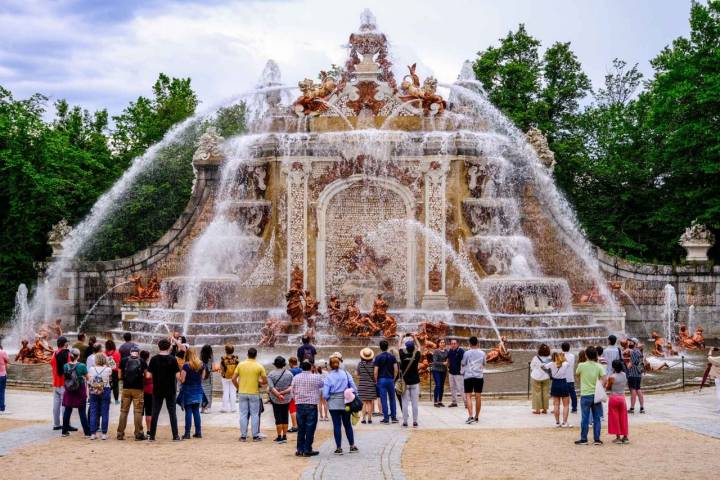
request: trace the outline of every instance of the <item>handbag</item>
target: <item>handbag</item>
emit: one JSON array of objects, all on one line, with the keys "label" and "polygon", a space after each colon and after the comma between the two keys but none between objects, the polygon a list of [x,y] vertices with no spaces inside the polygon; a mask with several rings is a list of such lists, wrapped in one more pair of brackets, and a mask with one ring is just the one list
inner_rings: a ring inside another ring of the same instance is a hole
[{"label": "handbag", "polygon": [[594,403],[596,404],[608,401],[608,397],[603,383],[599,378],[596,382],[594,397]]},{"label": "handbag", "polygon": [[395,383],[395,388],[396,394],[401,396],[404,392],[406,388],[406,385],[404,380],[404,376],[408,373],[410,366],[418,360],[419,351],[415,351],[415,354],[401,374],[398,378]]},{"label": "handbag", "polygon": [[[352,401],[347,403],[346,404],[346,408],[349,412],[354,413],[360,412],[363,408],[363,404],[356,392]],[[352,388],[350,386],[349,373],[345,372],[348,377],[348,388]]]}]

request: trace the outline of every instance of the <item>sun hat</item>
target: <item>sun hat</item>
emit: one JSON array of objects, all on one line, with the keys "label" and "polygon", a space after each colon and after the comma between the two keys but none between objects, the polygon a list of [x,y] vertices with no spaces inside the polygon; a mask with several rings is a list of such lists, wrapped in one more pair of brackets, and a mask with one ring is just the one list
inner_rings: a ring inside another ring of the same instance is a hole
[{"label": "sun hat", "polygon": [[360,352],[360,357],[364,360],[372,360],[374,357],[374,352],[371,348],[365,347]]},{"label": "sun hat", "polygon": [[342,354],[338,351],[335,351],[337,352],[332,353],[329,358],[337,357],[342,363],[343,358]]},{"label": "sun hat", "polygon": [[274,360],[273,365],[277,368],[282,368],[286,365],[286,361],[284,357],[280,356],[277,356]]}]

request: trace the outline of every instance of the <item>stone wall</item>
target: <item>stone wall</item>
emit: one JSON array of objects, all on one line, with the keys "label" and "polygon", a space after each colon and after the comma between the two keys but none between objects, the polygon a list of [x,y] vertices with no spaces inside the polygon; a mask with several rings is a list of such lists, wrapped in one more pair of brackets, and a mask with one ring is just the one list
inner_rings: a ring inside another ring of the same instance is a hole
[{"label": "stone wall", "polygon": [[71,270],[65,273],[57,293],[58,302],[54,314],[55,318],[62,318],[65,329],[74,330],[84,321],[87,312],[99,301],[83,325],[84,329],[100,332],[109,330],[116,327],[120,318],[122,299],[133,293],[133,285],[129,282],[133,276],[137,275],[144,279],[154,274],[161,278],[180,273],[182,262],[192,242],[211,218],[213,193],[218,177],[218,165],[203,165],[197,169],[195,185],[190,199],[185,209],[174,224],[157,242],[132,256],[113,260],[88,262],[80,261],[74,263]]},{"label": "stone wall", "polygon": [[713,266],[709,263],[689,263],[685,265],[658,265],[629,262],[618,257],[614,257],[599,249],[597,253],[601,268],[609,280],[619,283],[622,289],[618,298],[626,311],[626,331],[634,335],[648,337],[654,331],[663,332],[663,314],[665,299],[664,286],[670,283],[677,291],[678,307],[677,323],[688,323],[689,307],[694,304],[694,318],[692,327],[703,326],[706,338],[720,338],[720,266]]}]

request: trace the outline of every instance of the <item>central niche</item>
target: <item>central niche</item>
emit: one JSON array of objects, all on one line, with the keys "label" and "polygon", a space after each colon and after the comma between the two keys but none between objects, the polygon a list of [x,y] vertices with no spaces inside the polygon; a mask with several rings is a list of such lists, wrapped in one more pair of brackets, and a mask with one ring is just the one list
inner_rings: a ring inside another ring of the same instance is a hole
[{"label": "central niche", "polygon": [[[402,221],[412,217],[411,193],[393,181],[363,178],[340,181],[328,187],[320,199],[320,224],[319,246],[325,246],[318,249],[319,265],[324,264],[318,283],[318,290],[327,297],[334,294],[344,300],[351,296],[355,296],[362,310],[369,310],[377,293],[381,292],[392,307],[400,307],[412,304],[412,269],[414,249],[407,227]],[[401,220],[390,224],[382,225],[389,220]]]}]

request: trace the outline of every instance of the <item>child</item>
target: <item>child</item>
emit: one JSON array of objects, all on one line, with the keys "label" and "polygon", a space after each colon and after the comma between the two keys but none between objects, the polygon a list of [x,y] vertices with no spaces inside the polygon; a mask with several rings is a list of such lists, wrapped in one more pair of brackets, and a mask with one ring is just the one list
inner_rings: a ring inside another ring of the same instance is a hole
[{"label": "child", "polygon": [[220,367],[220,371],[222,378],[222,382],[223,398],[221,412],[226,413],[235,412],[237,403],[237,391],[232,382],[232,377],[239,360],[238,356],[234,354],[234,346],[226,343],[225,348],[226,355],[221,358]]}]

